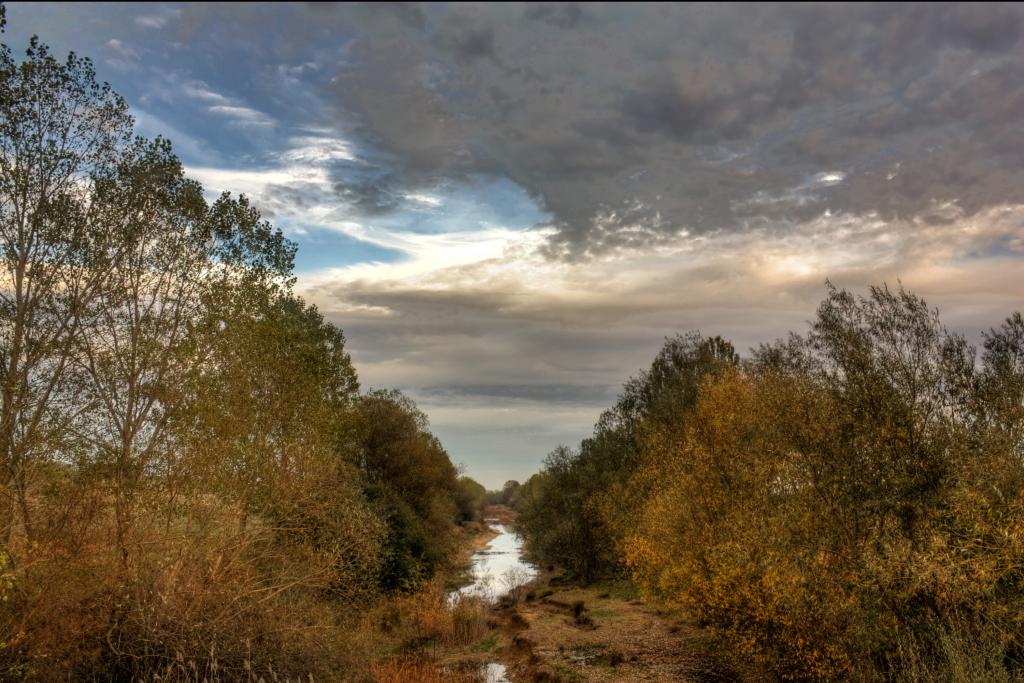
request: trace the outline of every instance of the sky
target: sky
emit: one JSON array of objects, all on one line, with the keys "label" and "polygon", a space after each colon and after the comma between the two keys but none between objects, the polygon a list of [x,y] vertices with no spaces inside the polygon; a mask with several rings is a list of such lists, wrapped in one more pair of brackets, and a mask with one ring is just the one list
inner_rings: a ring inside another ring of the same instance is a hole
[{"label": "sky", "polygon": [[1024,306],[1024,6],[976,4],[448,4],[55,4],[9,3],[5,42],[20,53],[35,33],[57,53],[73,50],[94,60],[97,72],[130,103],[140,135],[170,137],[187,170],[209,193],[242,192],[297,244],[297,291],[344,330],[363,388],[398,387],[417,400],[455,462],[491,489],[529,476],[557,444],[576,444],[614,401],[622,382],[648,365],[666,337],[693,329],[730,338],[741,350],[807,327],[829,281],[862,292],[871,284],[901,283],[939,308],[947,325],[972,339]]}]

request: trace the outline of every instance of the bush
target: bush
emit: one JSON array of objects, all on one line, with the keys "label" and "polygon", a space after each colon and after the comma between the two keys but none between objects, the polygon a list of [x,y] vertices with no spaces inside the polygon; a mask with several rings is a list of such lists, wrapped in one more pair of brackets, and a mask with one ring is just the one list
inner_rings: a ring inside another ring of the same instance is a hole
[{"label": "bush", "polygon": [[832,290],[807,340],[765,354],[747,367],[704,379],[695,413],[673,428],[654,430],[647,440],[641,477],[664,484],[645,504],[641,523],[627,543],[627,560],[646,589],[692,610],[697,617],[780,678],[890,677],[910,670],[1020,672],[1016,660],[1024,630],[1019,564],[1024,555],[1024,512],[1020,486],[1023,463],[993,441],[993,423],[977,414],[979,379],[974,377],[970,351],[960,338],[946,332],[924,302],[906,293],[880,288],[865,300]]},{"label": "bush", "polygon": [[[601,460],[622,464],[583,477],[595,453],[592,439],[577,452],[559,452],[527,483],[522,527],[532,551],[574,569],[584,547],[571,544],[594,534],[604,538],[647,595],[684,609],[731,649],[736,661],[752,662],[774,679],[1019,680],[1024,674],[1024,402],[1024,321],[1018,313],[987,334],[980,360],[961,337],[946,330],[923,300],[901,289],[875,288],[864,299],[831,287],[808,334],[759,348],[750,360],[739,364],[722,341],[667,347],[648,373],[628,384],[614,412],[632,436],[619,442],[620,455]],[[603,439],[614,433],[605,420],[596,432]]]}]

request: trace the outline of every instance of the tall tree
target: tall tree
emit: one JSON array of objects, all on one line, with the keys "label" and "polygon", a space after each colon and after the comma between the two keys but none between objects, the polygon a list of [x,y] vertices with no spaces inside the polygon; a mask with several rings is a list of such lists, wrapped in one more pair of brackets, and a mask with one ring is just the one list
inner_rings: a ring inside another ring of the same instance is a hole
[{"label": "tall tree", "polygon": [[187,381],[210,356],[210,338],[221,324],[220,307],[232,299],[234,287],[249,288],[289,279],[293,247],[264,223],[246,201],[223,196],[208,207],[198,184],[185,178],[182,167],[167,140],[146,141],[139,139],[111,181],[100,186],[97,204],[119,214],[129,207],[127,222],[111,226],[110,248],[96,265],[107,273],[99,292],[83,315],[81,366],[94,411],[81,421],[81,435],[94,445],[100,464],[110,475],[115,505],[115,529],[117,550],[127,564],[129,536],[136,494],[146,472],[171,470],[177,453],[170,442],[169,425],[185,406]]},{"label": "tall tree", "polygon": [[71,54],[61,63],[34,37],[23,61],[16,62],[6,44],[0,50],[0,270],[0,468],[0,542],[8,543],[18,508],[27,532],[32,533],[26,494],[28,469],[33,460],[58,454],[69,414],[51,410],[56,396],[67,390],[68,367],[80,329],[80,313],[95,297],[106,273],[91,264],[99,243],[105,241],[110,216],[102,213],[94,200],[99,187],[116,169],[131,135],[132,122],[123,99],[97,80],[91,62]]}]

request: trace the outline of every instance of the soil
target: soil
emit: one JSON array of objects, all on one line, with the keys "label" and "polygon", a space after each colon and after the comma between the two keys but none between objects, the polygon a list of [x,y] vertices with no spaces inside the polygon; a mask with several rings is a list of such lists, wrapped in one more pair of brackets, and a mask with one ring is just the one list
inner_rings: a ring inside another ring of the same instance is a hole
[{"label": "soil", "polygon": [[501,653],[511,681],[689,681],[706,680],[709,667],[697,630],[671,614],[645,604],[628,583],[597,584],[585,587],[565,583],[559,576],[548,574],[531,585],[525,599],[517,605],[507,605],[501,610],[504,647]]}]

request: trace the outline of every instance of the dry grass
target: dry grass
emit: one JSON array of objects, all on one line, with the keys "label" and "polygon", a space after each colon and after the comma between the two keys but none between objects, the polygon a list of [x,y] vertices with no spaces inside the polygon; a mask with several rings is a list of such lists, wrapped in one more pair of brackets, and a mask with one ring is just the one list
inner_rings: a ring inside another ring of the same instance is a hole
[{"label": "dry grass", "polygon": [[[242,531],[237,511],[207,496],[181,506],[189,513],[169,519],[139,513],[133,530],[127,567],[112,547],[112,518],[105,500],[98,499],[90,517],[77,516],[73,526],[60,521],[61,510],[40,500],[35,510],[41,531],[31,544],[21,535],[12,540],[18,554],[8,562],[0,556],[0,680],[142,680],[178,682],[352,680],[475,680],[474,668],[462,672],[451,652],[468,652],[488,634],[488,604],[470,597],[450,602],[441,576],[415,593],[360,601],[339,596],[332,555],[322,556],[309,547],[281,542],[281,536],[259,519],[251,517]],[[426,659],[445,660],[440,668]],[[477,537],[464,538],[470,548]]]},{"label": "dry grass", "polygon": [[454,649],[474,644],[486,635],[489,605],[479,598],[462,596],[450,601],[439,578],[418,593],[393,599],[383,609],[381,619],[384,632],[405,651],[436,651],[440,648]]},{"label": "dry grass", "polygon": [[312,675],[292,677],[281,675],[269,664],[264,667],[258,668],[248,663],[243,672],[225,672],[219,666],[214,652],[207,661],[198,663],[194,660],[185,660],[183,656],[168,664],[163,670],[155,672],[149,680],[162,683],[302,683],[307,681],[311,683],[315,680]]},{"label": "dry grass", "polygon": [[480,683],[481,676],[478,670],[459,671],[444,668],[433,662],[422,660],[392,660],[373,668],[374,683]]},{"label": "dry grass", "polygon": [[333,575],[328,558],[281,543],[272,531],[251,523],[245,533],[238,530],[236,511],[204,501],[194,501],[189,519],[176,518],[163,525],[141,513],[133,530],[127,562],[111,546],[111,518],[101,505],[90,521],[74,527],[75,538],[68,538],[58,525],[29,544],[18,538],[21,549],[4,574],[0,617],[0,678],[50,680],[106,679],[175,680],[297,680],[350,669],[365,652],[358,643],[350,643],[356,605],[324,598]]}]

